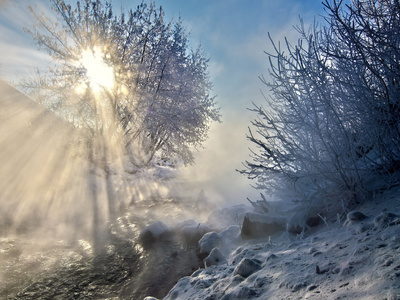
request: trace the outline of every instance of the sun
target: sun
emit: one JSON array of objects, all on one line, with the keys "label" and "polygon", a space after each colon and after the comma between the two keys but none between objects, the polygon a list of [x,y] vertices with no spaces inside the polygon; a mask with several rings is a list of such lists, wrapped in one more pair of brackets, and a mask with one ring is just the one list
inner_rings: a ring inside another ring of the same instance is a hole
[{"label": "sun", "polygon": [[79,61],[79,65],[85,69],[87,78],[94,92],[99,92],[104,89],[108,90],[112,88],[114,84],[114,73],[113,68],[106,64],[104,59],[104,55],[100,49],[96,48],[92,49],[83,50]]}]

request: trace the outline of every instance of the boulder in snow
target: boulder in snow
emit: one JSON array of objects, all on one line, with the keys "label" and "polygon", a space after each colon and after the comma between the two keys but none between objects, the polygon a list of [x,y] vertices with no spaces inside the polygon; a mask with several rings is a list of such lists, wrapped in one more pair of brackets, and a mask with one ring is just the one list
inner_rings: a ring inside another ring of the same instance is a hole
[{"label": "boulder in snow", "polygon": [[141,232],[139,236],[139,241],[145,248],[150,246],[156,242],[161,240],[164,238],[170,233],[169,229],[164,223],[160,221],[156,221],[148,226],[144,229]]},{"label": "boulder in snow", "polygon": [[218,248],[214,248],[209,255],[204,260],[205,267],[209,267],[213,265],[217,265],[226,264],[227,262],[226,258],[225,257]]},{"label": "boulder in snow", "polygon": [[399,216],[395,214],[388,212],[383,212],[377,216],[374,220],[374,224],[376,228],[385,228],[391,225],[394,225],[398,220],[399,222]]},{"label": "boulder in snow", "polygon": [[260,264],[260,263],[253,259],[247,258],[243,258],[239,263],[234,270],[233,275],[241,275],[241,276],[246,278],[256,272],[263,268],[262,267]]},{"label": "boulder in snow", "polygon": [[209,254],[214,248],[222,246],[221,245],[221,241],[222,243],[221,237],[215,232],[208,232],[199,240],[198,245],[199,243],[200,253],[202,253]]},{"label": "boulder in snow", "polygon": [[219,234],[223,242],[223,243],[230,244],[234,244],[241,241],[240,235],[241,229],[239,225],[233,225],[226,228],[222,231]]},{"label": "boulder in snow", "polygon": [[286,219],[280,216],[247,212],[244,218],[241,234],[242,238],[246,239],[259,238],[267,237],[275,233],[286,230]]},{"label": "boulder in snow", "polygon": [[257,298],[258,295],[256,289],[245,286],[240,286],[230,291],[221,298],[221,300],[227,300],[246,299],[252,299]]},{"label": "boulder in snow", "polygon": [[367,216],[362,213],[358,211],[350,211],[347,215],[347,221],[359,221],[363,220],[367,218]]}]

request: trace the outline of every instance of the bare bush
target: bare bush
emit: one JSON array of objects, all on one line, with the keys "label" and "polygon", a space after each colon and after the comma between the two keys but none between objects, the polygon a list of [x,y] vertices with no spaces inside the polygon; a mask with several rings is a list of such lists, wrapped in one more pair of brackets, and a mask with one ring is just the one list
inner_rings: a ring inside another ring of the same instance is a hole
[{"label": "bare bush", "polygon": [[239,171],[255,181],[257,188],[272,191],[283,190],[289,187],[295,191],[296,198],[306,203],[306,207],[317,205],[325,206],[335,203],[336,210],[340,208],[345,210],[351,201],[360,199],[377,186],[370,183],[378,181],[387,186],[397,183],[400,151],[399,110],[400,7],[398,1],[355,0],[350,5],[334,0],[327,0],[323,3],[327,14],[321,26],[315,23],[307,30],[302,23],[297,27],[300,37],[296,45],[292,45],[286,39],[283,47],[271,40],[275,53],[267,53],[270,61],[270,79],[260,78],[271,90],[271,96],[265,96],[265,106],[255,104],[250,110],[258,115],[249,128],[248,139],[258,148],[251,153],[251,160],[244,163],[246,169]]}]

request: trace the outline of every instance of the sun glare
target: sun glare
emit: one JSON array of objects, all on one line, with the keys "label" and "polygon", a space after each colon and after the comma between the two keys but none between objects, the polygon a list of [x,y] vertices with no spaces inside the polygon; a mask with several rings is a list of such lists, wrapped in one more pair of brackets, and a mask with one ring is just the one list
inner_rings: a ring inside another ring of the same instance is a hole
[{"label": "sun glare", "polygon": [[103,58],[103,53],[97,48],[92,50],[90,49],[82,51],[81,58],[78,63],[86,70],[86,75],[89,81],[91,86],[95,92],[99,92],[102,89],[109,89],[113,87],[114,83],[114,75],[113,68],[107,65]]}]

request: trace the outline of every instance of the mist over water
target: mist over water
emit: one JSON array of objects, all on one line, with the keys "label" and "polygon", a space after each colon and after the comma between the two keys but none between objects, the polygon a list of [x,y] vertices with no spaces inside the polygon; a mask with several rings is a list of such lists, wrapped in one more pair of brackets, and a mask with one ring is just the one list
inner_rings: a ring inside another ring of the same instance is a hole
[{"label": "mist over water", "polygon": [[[68,198],[66,194],[84,190],[79,186],[83,183],[78,180],[77,164],[73,162],[68,139],[73,134],[73,129],[59,119],[53,114],[43,109],[38,105],[3,82],[1,88],[1,108],[0,157],[2,164],[0,171],[2,179],[0,186],[1,203],[6,219],[18,228],[22,226],[22,222],[28,222],[29,216],[40,218],[40,214],[54,215],[56,208],[63,200],[56,201],[56,197]],[[71,186],[76,188],[71,192]],[[77,176],[70,176],[73,172]]]},{"label": "mist over water", "polygon": [[[53,274],[45,290],[56,290],[62,287],[69,293],[68,287],[75,281],[81,281],[85,287],[74,292],[82,296],[82,290],[88,291],[90,285],[100,276],[103,280],[94,284],[111,287],[103,292],[117,294],[124,290],[127,295],[143,296],[155,284],[149,272],[155,273],[156,264],[163,263],[162,256],[155,260],[137,244],[137,238],[141,229],[158,219],[171,226],[185,219],[195,219],[199,222],[205,221],[210,210],[194,211],[194,203],[200,191],[196,185],[192,186],[177,178],[170,167],[156,164],[148,170],[137,168],[123,151],[105,139],[91,139],[83,129],[76,128],[3,81],[0,81],[0,258],[1,262],[0,279],[0,297],[14,296],[26,285],[28,290],[21,297],[29,300],[28,293],[40,298],[47,296],[38,292],[43,290],[43,279]],[[194,261],[193,252],[184,251],[181,247],[168,245],[163,248],[163,255],[183,251],[179,259],[182,268],[190,268],[184,272],[190,273]],[[166,282],[161,292],[167,292],[173,282]],[[107,277],[111,276],[120,277],[117,283]],[[101,266],[110,272],[105,279],[107,272],[94,267]],[[32,285],[33,277],[39,281]],[[87,297],[96,297],[88,292]],[[70,278],[68,282],[61,278]],[[142,278],[135,281],[131,278]],[[191,263],[183,263],[187,259]]]},{"label": "mist over water", "polygon": [[[1,104],[0,150],[1,168],[0,197],[3,219],[13,224],[7,230],[22,230],[31,222],[41,223],[51,225],[51,229],[56,236],[60,229],[56,225],[65,222],[72,227],[77,227],[81,232],[89,229],[95,204],[99,211],[99,223],[106,223],[113,209],[122,210],[133,203],[154,197],[167,198],[171,191],[167,183],[153,181],[144,171],[134,167],[121,150],[104,140],[93,142],[85,131],[72,126],[50,111],[44,108],[4,82],[0,82]],[[164,176],[161,168],[157,170],[160,174],[154,174],[160,178]],[[131,175],[138,172],[134,179]]]}]

